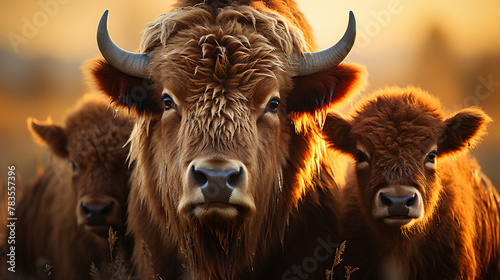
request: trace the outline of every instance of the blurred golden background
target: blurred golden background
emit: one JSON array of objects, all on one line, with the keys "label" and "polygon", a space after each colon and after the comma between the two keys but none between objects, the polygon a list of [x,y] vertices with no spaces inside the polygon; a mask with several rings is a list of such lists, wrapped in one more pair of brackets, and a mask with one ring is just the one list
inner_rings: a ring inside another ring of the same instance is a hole
[{"label": "blurred golden background", "polygon": [[[366,65],[369,75],[369,86],[364,94],[386,85],[398,85],[403,87],[410,84],[422,87],[440,98],[445,108],[450,111],[475,105],[482,107],[494,120],[483,142],[475,152],[485,172],[492,180],[496,187],[500,187],[500,21],[500,0],[461,1],[443,0],[439,1],[383,0],[342,1],[326,0],[296,0],[311,24],[320,47],[324,48],[336,42],[342,35],[347,24],[350,9],[356,15],[358,32],[356,44],[347,60]],[[48,149],[35,145],[27,129],[26,119],[31,116],[43,121],[50,115],[55,123],[61,124],[68,109],[72,107],[78,97],[89,91],[84,82],[80,66],[85,60],[99,55],[95,38],[98,20],[106,9],[110,9],[109,28],[113,40],[123,48],[131,51],[138,50],[141,29],[157,16],[170,10],[173,1],[124,1],[42,0],[34,1],[3,1],[0,13],[0,174],[2,185],[6,183],[8,165],[15,165],[24,183],[34,178],[37,160],[43,165],[50,161]]]}]

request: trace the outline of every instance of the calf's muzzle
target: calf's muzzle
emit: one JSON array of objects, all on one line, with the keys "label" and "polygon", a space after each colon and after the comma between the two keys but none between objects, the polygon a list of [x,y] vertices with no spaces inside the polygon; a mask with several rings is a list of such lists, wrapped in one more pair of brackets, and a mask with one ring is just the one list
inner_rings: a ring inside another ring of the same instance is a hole
[{"label": "calf's muzzle", "polygon": [[[422,197],[419,191],[415,187],[402,185],[393,185],[382,188],[378,191],[375,198],[375,203],[372,214],[375,219],[383,219],[385,222],[396,223],[389,220],[400,219],[407,220],[407,222],[413,219],[417,219],[422,217],[424,212]],[[404,224],[404,221],[399,222]]]},{"label": "calf's muzzle", "polygon": [[111,213],[114,207],[114,203],[115,202],[111,201],[109,203],[105,204],[96,204],[98,205],[91,204],[87,204],[84,202],[81,203],[82,213],[86,216],[88,225],[105,225],[107,216]]},{"label": "calf's muzzle", "polygon": [[408,216],[409,212],[411,206],[415,205],[416,199],[416,193],[409,196],[397,197],[392,197],[383,193],[379,193],[379,198],[382,204],[388,207],[388,211],[391,216]]},{"label": "calf's muzzle", "polygon": [[122,209],[119,202],[113,197],[101,194],[91,194],[82,197],[78,202],[77,211],[77,221],[80,226],[111,226],[116,227],[120,226],[123,221],[123,216]]}]

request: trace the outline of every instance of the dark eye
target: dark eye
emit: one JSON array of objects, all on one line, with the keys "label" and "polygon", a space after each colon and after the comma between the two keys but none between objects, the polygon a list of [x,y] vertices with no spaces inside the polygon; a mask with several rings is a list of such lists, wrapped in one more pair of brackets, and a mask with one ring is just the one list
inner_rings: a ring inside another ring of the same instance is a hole
[{"label": "dark eye", "polygon": [[358,163],[367,162],[369,161],[369,159],[367,155],[363,152],[361,150],[357,150],[356,154],[354,155],[356,155],[356,159]]},{"label": "dark eye", "polygon": [[283,102],[278,98],[273,98],[273,99],[269,101],[268,107],[267,110],[273,113],[276,113],[278,109],[279,105]]},{"label": "dark eye", "polygon": [[169,110],[173,108],[174,104],[173,100],[170,96],[166,95],[165,94],[162,98],[163,101],[165,105],[165,110]]},{"label": "dark eye", "polygon": [[72,167],[73,172],[74,171],[78,171],[76,170],[78,169],[76,164],[70,159],[69,161]]},{"label": "dark eye", "polygon": [[426,158],[426,164],[427,162],[434,163],[435,163],[438,153],[435,151],[433,151],[429,153]]}]

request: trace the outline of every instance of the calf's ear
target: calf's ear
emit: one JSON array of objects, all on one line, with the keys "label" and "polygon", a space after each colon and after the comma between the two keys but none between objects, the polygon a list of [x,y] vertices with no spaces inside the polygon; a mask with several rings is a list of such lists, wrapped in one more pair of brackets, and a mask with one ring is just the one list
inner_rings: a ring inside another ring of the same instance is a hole
[{"label": "calf's ear", "polygon": [[443,134],[438,143],[438,151],[440,155],[442,155],[457,152],[467,149],[469,147],[473,147],[478,144],[484,134],[486,134],[486,126],[492,119],[479,108],[468,108],[460,111],[453,116],[445,120],[445,126]]},{"label": "calf's ear", "polygon": [[119,109],[126,109],[134,112],[140,115],[147,114],[161,113],[163,110],[161,99],[157,92],[155,87],[149,80],[141,78],[134,77],[121,72],[112,66],[101,57],[96,59],[92,59],[86,62],[84,67],[87,79],[91,86],[95,87],[109,97],[110,102]]},{"label": "calf's ear", "polygon": [[[327,70],[306,76],[298,77],[294,78],[294,85],[287,102],[287,110],[294,120],[306,115],[314,117],[325,116],[327,111],[333,105],[340,102],[345,99],[353,93],[365,86],[366,82],[366,71],[364,67],[353,63],[343,63]],[[322,122],[324,119],[320,119]]]},{"label": "calf's ear", "polygon": [[326,142],[329,146],[334,148],[342,152],[353,155],[356,151],[356,140],[352,137],[351,130],[351,124],[339,114],[335,113],[329,113],[326,118],[326,120],[323,129],[323,136]]},{"label": "calf's ear", "polygon": [[45,123],[41,123],[32,118],[28,118],[28,127],[34,139],[41,144],[44,144],[48,146],[54,155],[61,158],[68,158],[67,143],[67,138],[64,129],[61,127],[50,123],[50,120]]}]

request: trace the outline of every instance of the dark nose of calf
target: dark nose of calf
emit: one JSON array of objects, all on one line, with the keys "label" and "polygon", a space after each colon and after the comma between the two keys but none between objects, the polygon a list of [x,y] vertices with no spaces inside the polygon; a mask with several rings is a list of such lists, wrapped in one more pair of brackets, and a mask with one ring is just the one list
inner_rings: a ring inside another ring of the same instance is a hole
[{"label": "dark nose of calf", "polygon": [[416,201],[416,195],[414,194],[410,196],[402,197],[395,197],[387,196],[382,193],[380,193],[379,199],[383,205],[388,206],[388,211],[391,216],[407,216],[409,213],[410,207],[414,205]]},{"label": "dark nose of calf", "polygon": [[108,216],[112,213],[114,206],[114,202],[112,201],[106,204],[88,204],[84,202],[81,202],[81,209],[84,215],[86,216],[88,225],[106,225],[106,221]]},{"label": "dark nose of calf", "polygon": [[191,170],[191,175],[198,186],[200,187],[206,202],[211,203],[217,202],[224,203],[228,203],[232,192],[234,188],[238,187],[241,181],[243,170],[234,169],[222,170],[214,170],[202,168],[197,168],[193,166]]}]

